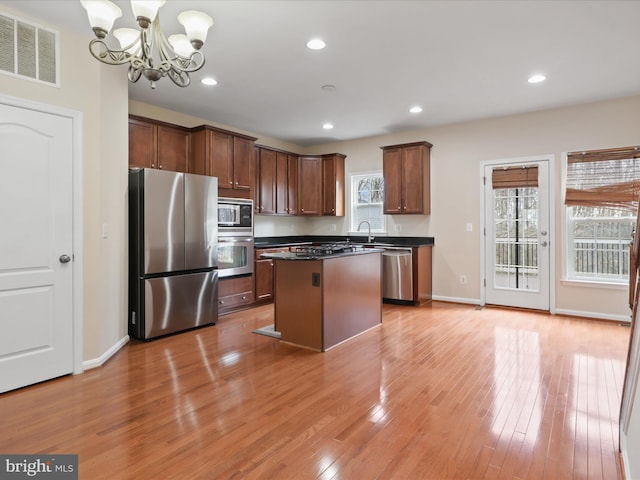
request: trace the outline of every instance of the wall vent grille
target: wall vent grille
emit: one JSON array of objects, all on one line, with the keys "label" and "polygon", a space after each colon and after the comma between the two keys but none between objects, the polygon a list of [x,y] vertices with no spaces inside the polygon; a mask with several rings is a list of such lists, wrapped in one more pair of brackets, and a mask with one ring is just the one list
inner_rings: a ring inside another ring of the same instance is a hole
[{"label": "wall vent grille", "polygon": [[29,22],[2,14],[0,18],[0,73],[19,77],[52,85],[59,86],[58,57],[58,33],[54,31]]}]

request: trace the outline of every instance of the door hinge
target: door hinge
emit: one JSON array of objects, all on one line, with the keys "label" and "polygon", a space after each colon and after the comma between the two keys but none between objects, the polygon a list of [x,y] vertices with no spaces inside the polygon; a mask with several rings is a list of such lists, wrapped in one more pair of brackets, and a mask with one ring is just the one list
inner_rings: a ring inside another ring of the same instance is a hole
[{"label": "door hinge", "polygon": [[486,177],[484,176],[482,177],[483,183],[483,185],[486,186]]},{"label": "door hinge", "polygon": [[483,279],[483,285],[486,289],[486,279],[487,278]]}]

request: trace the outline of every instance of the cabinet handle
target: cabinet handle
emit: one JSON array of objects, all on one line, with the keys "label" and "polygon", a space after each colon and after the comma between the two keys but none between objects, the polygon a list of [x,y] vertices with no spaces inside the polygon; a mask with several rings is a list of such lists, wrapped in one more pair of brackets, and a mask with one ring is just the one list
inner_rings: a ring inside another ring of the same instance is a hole
[{"label": "cabinet handle", "polygon": [[304,209],[301,209],[301,212],[304,213]]},{"label": "cabinet handle", "polygon": [[237,185],[239,185],[239,182],[237,181],[234,183]]},{"label": "cabinet handle", "polygon": [[242,300],[246,300],[246,296],[242,296]]},{"label": "cabinet handle", "polygon": [[159,169],[163,169],[163,166],[161,165],[160,164]]},{"label": "cabinet handle", "polygon": [[155,168],[155,164],[153,162],[151,165],[152,168]]},{"label": "cabinet handle", "polygon": [[220,300],[219,302],[220,304],[224,304],[224,300]]},{"label": "cabinet handle", "polygon": [[398,210],[400,211],[401,210],[401,206],[398,206],[397,209]]}]

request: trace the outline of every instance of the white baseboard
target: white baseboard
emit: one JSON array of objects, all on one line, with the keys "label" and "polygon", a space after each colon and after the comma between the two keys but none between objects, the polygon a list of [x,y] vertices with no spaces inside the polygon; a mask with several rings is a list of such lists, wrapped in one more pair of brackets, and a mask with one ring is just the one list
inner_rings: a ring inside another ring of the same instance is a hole
[{"label": "white baseboard", "polygon": [[447,302],[477,305],[481,304],[479,299],[473,299],[458,297],[453,297],[441,296],[433,295],[432,298],[434,300]]},{"label": "white baseboard", "polygon": [[604,320],[627,323],[630,323],[631,319],[631,313],[627,316],[621,315],[614,315],[602,313],[571,310],[565,309],[556,309],[556,314],[558,314],[588,318],[600,320]]},{"label": "white baseboard", "polygon": [[110,348],[97,359],[87,360],[82,362],[83,370],[87,370],[102,366],[109,359],[116,353],[125,345],[130,341],[130,337],[127,335]]},{"label": "white baseboard", "polygon": [[[615,315],[595,312],[581,311],[565,309],[556,309],[555,314],[559,314],[571,316],[581,317],[599,320],[605,320],[626,323],[630,323],[631,319],[631,313],[627,316],[621,315]],[[480,305],[480,300],[476,299],[457,297],[453,297],[433,295],[432,299],[439,301],[476,305]]]}]

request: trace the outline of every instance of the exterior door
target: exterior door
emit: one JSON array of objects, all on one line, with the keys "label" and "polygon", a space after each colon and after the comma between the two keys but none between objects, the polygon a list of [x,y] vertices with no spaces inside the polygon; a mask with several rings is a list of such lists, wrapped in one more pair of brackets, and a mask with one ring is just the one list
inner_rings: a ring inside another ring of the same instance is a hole
[{"label": "exterior door", "polygon": [[500,305],[545,310],[550,309],[550,264],[549,205],[549,161],[532,161],[525,163],[502,164],[484,165],[485,190],[485,303]]},{"label": "exterior door", "polygon": [[0,393],[73,372],[73,277],[72,273],[73,243],[72,119],[18,107],[0,104],[0,219],[2,231],[0,238]]}]

